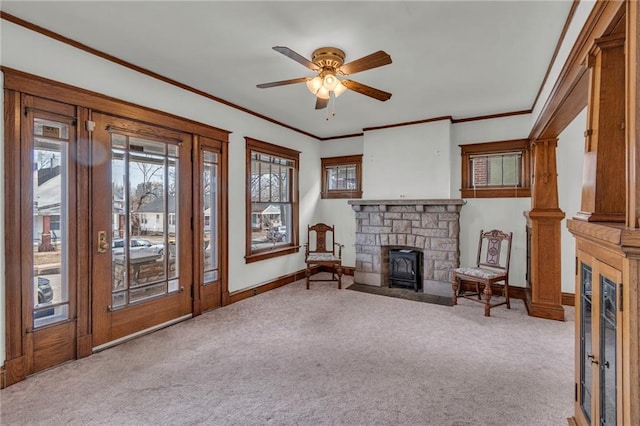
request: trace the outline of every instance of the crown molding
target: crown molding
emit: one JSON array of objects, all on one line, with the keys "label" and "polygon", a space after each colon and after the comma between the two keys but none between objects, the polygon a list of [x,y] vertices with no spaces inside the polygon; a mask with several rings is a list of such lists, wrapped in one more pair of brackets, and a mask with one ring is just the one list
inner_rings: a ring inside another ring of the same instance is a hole
[{"label": "crown molding", "polygon": [[441,116],[406,122],[394,123],[364,128],[362,133],[356,133],[326,137],[322,137],[279,121],[188,85],[162,75],[91,47],[55,32],[0,10],[0,18],[73,47],[166,83],[251,115],[277,125],[320,141],[325,141],[363,136],[364,132],[383,129],[421,124],[444,120],[449,120],[454,124],[513,116],[531,113],[541,93],[566,33],[580,0],[574,0],[546,73],[535,99],[531,109],[493,114],[459,118],[455,118],[451,116]]}]

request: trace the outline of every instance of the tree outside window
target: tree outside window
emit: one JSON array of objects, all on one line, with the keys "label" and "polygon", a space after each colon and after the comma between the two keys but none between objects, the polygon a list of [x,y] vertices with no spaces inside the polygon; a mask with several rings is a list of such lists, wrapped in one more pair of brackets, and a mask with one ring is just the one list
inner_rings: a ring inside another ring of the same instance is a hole
[{"label": "tree outside window", "polygon": [[299,152],[246,137],[247,163],[247,249],[246,261],[251,262],[298,251],[298,194],[297,187]]},{"label": "tree outside window", "polygon": [[321,198],[362,198],[362,155],[350,155],[352,156],[326,157],[321,159],[322,181],[322,187]]}]

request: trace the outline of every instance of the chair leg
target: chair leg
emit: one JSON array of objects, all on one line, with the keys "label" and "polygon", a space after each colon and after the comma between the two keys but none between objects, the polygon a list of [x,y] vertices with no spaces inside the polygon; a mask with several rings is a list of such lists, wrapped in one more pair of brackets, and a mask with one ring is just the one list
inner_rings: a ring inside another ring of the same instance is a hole
[{"label": "chair leg", "polygon": [[475,284],[476,288],[476,292],[478,300],[481,300],[481,294],[479,284],[477,281]]},{"label": "chair leg", "polygon": [[309,267],[307,267],[305,271],[306,279],[306,288],[309,289],[310,287],[310,278],[311,272]]},{"label": "chair leg", "polygon": [[342,273],[343,274],[341,265],[339,265],[337,266],[338,282],[338,289],[339,289],[343,288],[341,286]]},{"label": "chair leg", "polygon": [[510,304],[509,291],[509,287],[508,280],[509,279],[505,280],[504,290],[505,294],[506,304],[507,308],[510,309]]},{"label": "chair leg", "polygon": [[489,283],[485,284],[484,292],[485,302],[485,310],[484,315],[488,317],[489,315],[490,317],[490,302],[492,295],[491,286]]},{"label": "chair leg", "polygon": [[453,305],[457,305],[457,299],[459,284],[458,278],[454,275],[452,283],[452,288],[453,292],[452,299]]}]

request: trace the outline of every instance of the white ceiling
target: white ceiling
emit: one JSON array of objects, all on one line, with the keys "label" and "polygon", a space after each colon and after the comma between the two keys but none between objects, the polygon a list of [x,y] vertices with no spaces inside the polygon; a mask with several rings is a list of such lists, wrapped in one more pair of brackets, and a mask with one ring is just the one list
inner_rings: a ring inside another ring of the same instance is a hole
[{"label": "white ceiling", "polygon": [[[3,11],[104,52],[286,124],[321,137],[358,133],[364,128],[444,116],[462,118],[530,109],[541,85],[571,6],[571,1],[485,1],[339,2],[317,1],[280,2],[214,1],[61,2],[3,1],[0,6]],[[393,93],[389,101],[381,102],[349,90],[335,101],[335,117],[325,120],[326,110],[314,110],[315,98],[302,83],[261,90],[255,84],[314,75],[312,71],[272,49],[276,45],[287,46],[308,59],[317,47],[332,46],[345,50],[347,62],[381,49],[390,54],[393,64],[351,75],[350,79]]]}]

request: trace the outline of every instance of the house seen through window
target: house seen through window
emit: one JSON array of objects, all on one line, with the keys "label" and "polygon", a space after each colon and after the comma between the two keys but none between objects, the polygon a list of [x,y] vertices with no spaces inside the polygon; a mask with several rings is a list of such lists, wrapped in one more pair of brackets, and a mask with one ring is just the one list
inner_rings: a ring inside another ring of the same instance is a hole
[{"label": "house seen through window", "polygon": [[515,140],[461,145],[461,160],[462,181],[461,194],[463,198],[489,198],[530,197],[530,165],[529,142],[526,138],[522,140]]},{"label": "house seen through window", "polygon": [[321,159],[322,175],[322,187],[321,198],[361,198],[362,194],[362,155],[351,155],[353,156],[329,157]]},{"label": "house seen through window", "polygon": [[250,210],[248,216],[248,223],[247,262],[258,260],[299,250],[297,246],[298,226],[297,221],[298,209],[297,196],[298,152],[266,143],[247,138],[247,151],[249,167],[247,172],[248,198],[247,206]]}]

